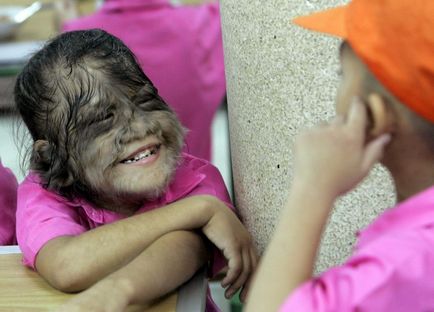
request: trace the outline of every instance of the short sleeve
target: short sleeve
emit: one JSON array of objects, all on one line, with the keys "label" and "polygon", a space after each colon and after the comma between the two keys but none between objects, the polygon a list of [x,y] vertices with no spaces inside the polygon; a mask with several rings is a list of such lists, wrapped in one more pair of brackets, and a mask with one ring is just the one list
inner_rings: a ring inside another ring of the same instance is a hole
[{"label": "short sleeve", "polygon": [[15,216],[16,210],[17,188],[17,181],[14,175],[10,169],[6,168],[0,163],[0,245],[10,245],[15,244]]},{"label": "short sleeve", "polygon": [[349,311],[434,311],[434,305],[434,248],[434,236],[432,229],[384,237],[378,239],[353,255],[344,265],[331,269],[320,276],[304,284],[293,292],[282,306],[279,312],[300,311],[308,312]]},{"label": "short sleeve", "polygon": [[202,174],[204,178],[199,185],[192,190],[187,196],[200,195],[212,195],[216,197],[227,204],[230,209],[235,210],[233,206],[227,189],[222,176],[218,169],[210,163],[201,159],[194,159],[192,165],[196,167],[195,170],[197,173]]},{"label": "short sleeve", "polygon": [[28,178],[18,187],[17,216],[17,237],[18,243],[23,254],[23,261],[25,265],[35,268],[35,263],[36,257],[41,248],[50,240],[62,236],[68,236],[79,235],[89,229],[83,224],[76,208],[60,196],[56,195],[45,189],[38,183],[34,182]]}]

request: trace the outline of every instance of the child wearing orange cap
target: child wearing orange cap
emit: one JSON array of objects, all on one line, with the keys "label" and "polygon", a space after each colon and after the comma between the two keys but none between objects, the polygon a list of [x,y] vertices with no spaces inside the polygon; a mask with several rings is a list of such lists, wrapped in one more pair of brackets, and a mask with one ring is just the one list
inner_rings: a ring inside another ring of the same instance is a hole
[{"label": "child wearing orange cap", "polygon": [[[294,181],[274,235],[266,251],[249,295],[246,311],[328,311],[434,311],[434,58],[434,0],[411,1],[407,0],[353,0],[351,4],[294,20],[300,26],[338,36],[344,39],[340,55],[343,73],[336,101],[337,117],[331,123],[306,132],[297,138],[295,146]],[[323,229],[336,198],[355,187],[378,161],[388,168],[395,183],[399,203],[381,215],[358,235],[357,245],[352,255],[343,265],[333,268],[313,278],[314,261]]]}]

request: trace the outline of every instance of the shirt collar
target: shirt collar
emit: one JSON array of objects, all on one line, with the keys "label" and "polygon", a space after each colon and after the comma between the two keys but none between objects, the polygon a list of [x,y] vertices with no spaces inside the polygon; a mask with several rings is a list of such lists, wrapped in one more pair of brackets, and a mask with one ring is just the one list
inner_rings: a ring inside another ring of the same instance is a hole
[{"label": "shirt collar", "polygon": [[[205,174],[199,173],[189,166],[189,163],[184,156],[177,169],[173,178],[168,187],[166,192],[159,198],[153,201],[145,202],[138,212],[139,213],[145,212],[174,202],[183,198],[199,185],[206,177]],[[76,203],[83,208],[88,218],[97,223],[102,224],[112,222],[121,218],[121,215],[117,213],[97,208],[86,200],[82,199],[78,199]]]},{"label": "shirt collar", "polygon": [[102,11],[114,11],[128,9],[137,9],[141,8],[146,9],[156,8],[164,6],[171,6],[170,0],[106,0],[102,6]]},{"label": "shirt collar", "polygon": [[405,201],[386,211],[382,214],[372,223],[358,234],[359,238],[358,243],[359,246],[367,243],[385,234],[403,230],[416,228],[434,224],[434,186],[433,186],[413,196]]},{"label": "shirt collar", "polygon": [[186,161],[186,157],[182,157],[182,163],[178,167],[176,171],[175,175],[166,192],[164,196],[165,198],[165,204],[169,204],[178,200],[184,197],[199,185],[206,177],[206,175],[198,172],[189,166],[189,162]]}]

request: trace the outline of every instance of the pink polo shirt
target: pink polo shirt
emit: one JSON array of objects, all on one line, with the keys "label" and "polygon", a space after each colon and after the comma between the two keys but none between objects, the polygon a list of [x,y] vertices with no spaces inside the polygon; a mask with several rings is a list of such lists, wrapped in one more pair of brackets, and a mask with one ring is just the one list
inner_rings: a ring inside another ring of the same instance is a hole
[{"label": "pink polo shirt", "polygon": [[70,21],[64,24],[65,31],[101,28],[118,37],[133,51],[146,74],[152,81],[158,89],[160,94],[175,111],[186,128],[190,130],[186,139],[186,151],[198,157],[209,160],[211,156],[211,123],[217,109],[224,98],[226,85],[225,80],[223,51],[219,10],[217,3],[207,4],[196,6],[172,6],[169,0],[106,0],[99,11],[89,16]]},{"label": "pink polo shirt", "polygon": [[370,225],[358,234],[358,241],[353,254],[343,265],[330,269],[318,277],[304,284],[292,293],[281,308],[280,312],[295,311],[337,311],[341,312],[352,311],[387,311],[400,312],[419,311],[423,312],[434,311],[434,186],[422,192],[382,214]]},{"label": "pink polo shirt", "polygon": [[16,243],[15,234],[15,214],[16,210],[17,190],[17,181],[14,175],[10,169],[4,167],[0,161],[0,245],[12,245]]},{"label": "pink polo shirt", "polygon": [[[25,265],[35,268],[35,260],[38,252],[48,241],[60,236],[71,235],[78,235],[99,226],[117,221],[125,217],[117,213],[98,209],[88,202],[81,199],[70,201],[56,194],[45,189],[41,186],[39,177],[31,172],[20,185],[18,189],[17,224],[17,237],[23,256],[23,261]],[[229,196],[222,178],[218,170],[208,162],[187,154],[183,154],[183,159],[177,170],[173,180],[170,184],[165,194],[156,200],[144,203],[143,207],[138,210],[137,214],[146,212],[167,205],[183,198],[195,195],[213,195],[227,204],[228,208],[233,209]],[[226,261],[221,253],[215,247],[211,275],[215,275],[226,265]],[[207,311],[216,311],[209,297]]]}]

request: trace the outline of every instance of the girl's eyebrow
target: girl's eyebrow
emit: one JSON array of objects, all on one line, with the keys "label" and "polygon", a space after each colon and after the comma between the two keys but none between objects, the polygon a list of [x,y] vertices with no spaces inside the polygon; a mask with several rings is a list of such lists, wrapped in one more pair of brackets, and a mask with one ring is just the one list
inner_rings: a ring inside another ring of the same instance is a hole
[{"label": "girl's eyebrow", "polygon": [[81,117],[81,119],[84,123],[88,123],[97,119],[110,111],[111,110],[107,107],[103,107],[100,103],[87,103],[87,105],[81,105],[78,112]]}]

